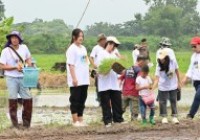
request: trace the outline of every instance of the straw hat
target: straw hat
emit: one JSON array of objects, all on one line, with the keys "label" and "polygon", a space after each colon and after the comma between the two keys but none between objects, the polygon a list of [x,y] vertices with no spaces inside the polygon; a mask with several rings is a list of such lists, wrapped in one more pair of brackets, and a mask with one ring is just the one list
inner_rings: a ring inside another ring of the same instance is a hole
[{"label": "straw hat", "polygon": [[97,42],[101,42],[100,41],[105,39],[106,41],[106,37],[105,34],[102,33],[98,35],[98,36]]}]

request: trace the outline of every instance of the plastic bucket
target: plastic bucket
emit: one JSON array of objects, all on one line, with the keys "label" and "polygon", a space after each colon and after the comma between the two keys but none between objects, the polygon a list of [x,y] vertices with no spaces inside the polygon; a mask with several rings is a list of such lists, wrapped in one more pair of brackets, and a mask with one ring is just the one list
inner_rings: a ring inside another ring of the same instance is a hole
[{"label": "plastic bucket", "polygon": [[24,75],[23,80],[23,86],[29,88],[33,88],[37,87],[37,85],[39,77],[39,69],[37,68],[24,68],[23,71]]}]

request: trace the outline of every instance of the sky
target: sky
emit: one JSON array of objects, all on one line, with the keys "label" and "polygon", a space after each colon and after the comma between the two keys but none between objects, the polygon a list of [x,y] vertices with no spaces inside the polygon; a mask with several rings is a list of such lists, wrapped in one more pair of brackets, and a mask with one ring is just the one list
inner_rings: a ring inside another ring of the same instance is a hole
[{"label": "sky", "polygon": [[[89,0],[2,0],[5,5],[6,12],[5,13],[7,17],[14,16],[15,20],[15,23],[28,22],[32,22],[34,19],[39,18],[48,21],[55,19],[63,19],[67,25],[71,25],[76,26],[77,23],[88,1]],[[91,0],[91,2],[85,16],[82,21],[80,27],[83,28],[96,22],[120,23],[130,20],[134,19],[134,14],[139,13],[143,14],[143,16],[148,9],[143,0]],[[199,3],[198,8],[200,12],[200,5]]]}]

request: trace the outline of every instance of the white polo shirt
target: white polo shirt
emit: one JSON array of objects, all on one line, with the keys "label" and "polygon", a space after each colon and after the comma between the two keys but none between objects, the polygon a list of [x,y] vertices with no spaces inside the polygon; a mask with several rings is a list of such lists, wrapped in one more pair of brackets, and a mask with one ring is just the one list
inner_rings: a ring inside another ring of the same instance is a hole
[{"label": "white polo shirt", "polygon": [[[15,54],[11,48],[7,47],[5,48],[4,48],[1,54],[0,61],[1,64],[12,66],[17,66],[17,65],[20,60],[16,54]],[[27,46],[23,44],[19,45],[19,46],[18,50],[16,50],[20,56],[21,56],[24,61],[25,61],[30,58],[31,58],[31,55],[29,50]],[[16,77],[22,77],[24,76],[22,72],[18,72],[17,70],[13,70],[9,71],[5,70],[5,76]]]},{"label": "white polo shirt", "polygon": [[196,54],[198,53],[194,53],[191,58],[191,60],[189,68],[186,75],[188,77],[195,81],[200,81],[200,53]]},{"label": "white polo shirt", "polygon": [[[106,75],[102,75],[100,74],[98,78],[98,89],[100,92],[110,90],[115,90],[119,91],[120,89],[119,83],[118,81],[118,77],[116,73],[112,70]],[[99,66],[104,59],[106,59],[113,58],[113,59],[117,58],[116,54],[114,53],[110,53],[105,50],[104,50],[99,53],[97,61],[98,65]]]},{"label": "white polo shirt", "polygon": [[99,53],[103,50],[105,49],[99,45],[96,45],[92,50],[91,55],[90,53],[90,58],[91,56],[94,60],[94,64],[97,65],[97,58]]},{"label": "white polo shirt", "polygon": [[68,49],[66,53],[67,61],[67,79],[69,87],[74,87],[72,77],[69,68],[69,64],[72,65],[74,65],[75,69],[75,74],[78,81],[78,86],[88,85],[90,84],[89,75],[89,61],[87,55],[87,51],[85,47],[84,46],[80,46],[80,47],[74,44],[72,44]]}]

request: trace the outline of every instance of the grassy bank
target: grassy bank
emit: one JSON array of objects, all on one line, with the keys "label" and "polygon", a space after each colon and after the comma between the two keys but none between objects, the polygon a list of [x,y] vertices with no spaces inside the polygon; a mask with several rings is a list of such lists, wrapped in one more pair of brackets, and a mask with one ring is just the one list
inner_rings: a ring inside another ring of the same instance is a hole
[{"label": "grassy bank", "polygon": [[[46,54],[40,55],[42,54],[37,55],[33,54],[33,56],[37,61],[37,63],[38,67],[39,67],[46,72],[53,72],[55,71],[51,71],[52,66],[57,62],[65,62],[66,60],[64,51],[63,54],[48,55]],[[178,61],[181,73],[185,73],[187,71],[190,61],[190,59],[192,52],[176,52],[177,61]],[[132,58],[132,51],[125,51],[121,52],[127,62],[128,60],[131,65],[133,61]],[[156,57],[156,53],[154,52],[155,53],[151,53],[151,60],[154,64],[154,66],[151,71],[153,73],[155,71]]]}]

